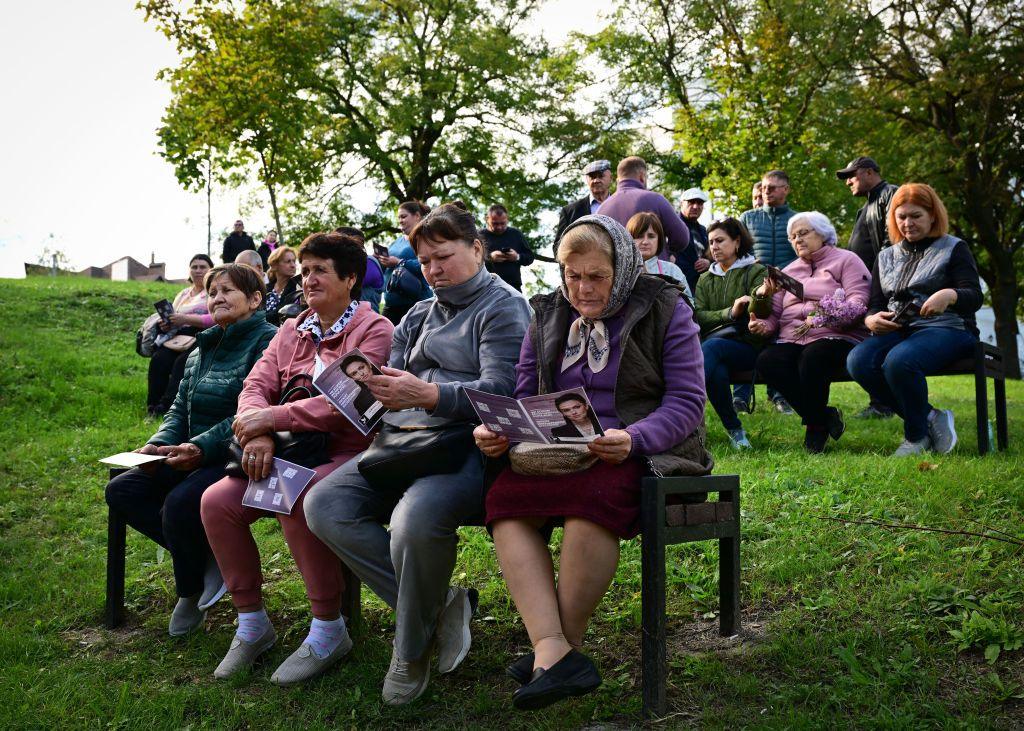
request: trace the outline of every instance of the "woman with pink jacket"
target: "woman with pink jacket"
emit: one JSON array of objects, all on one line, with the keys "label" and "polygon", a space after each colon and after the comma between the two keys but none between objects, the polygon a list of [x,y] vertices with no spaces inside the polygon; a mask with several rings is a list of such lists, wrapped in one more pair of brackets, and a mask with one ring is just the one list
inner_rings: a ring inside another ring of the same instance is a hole
[{"label": "woman with pink jacket", "polygon": [[809,453],[822,453],[829,436],[838,440],[846,428],[840,409],[828,405],[832,375],[844,366],[849,351],[868,335],[863,320],[870,291],[871,275],[855,253],[836,247],[837,233],[828,218],[817,211],[798,213],[788,223],[787,234],[798,258],[781,271],[803,284],[803,298],[784,290],[771,274],[755,292],[749,330],[758,335],[777,334],[776,342],[763,350],[757,358],[757,370],[765,381],[783,395],[801,417],[806,428],[804,446]]},{"label": "woman with pink jacket", "polygon": [[[330,461],[316,468],[313,484],[368,447],[369,441],[322,396],[278,405],[284,387],[295,374],[316,374],[343,354],[357,348],[376,365],[388,362],[394,325],[358,299],[367,257],[360,242],[334,232],[310,234],[299,249],[303,293],[310,309],[284,323],[246,380],[239,400],[233,430],[243,448],[242,468],[252,480],[269,477],[274,455],[273,431],[318,431],[331,433]],[[305,583],[313,615],[311,630],[298,649],[279,666],[270,680],[280,685],[291,685],[319,675],[347,653],[353,646],[340,611],[344,585],[341,560],[308,529],[301,496],[288,516],[241,505],[248,480],[227,476],[204,492],[200,511],[208,539],[238,613],[238,628],[229,650],[214,675],[225,679],[251,666],[255,659],[273,645],[277,637],[263,604],[259,553],[250,528],[256,520],[273,515],[280,523],[287,543]]]}]

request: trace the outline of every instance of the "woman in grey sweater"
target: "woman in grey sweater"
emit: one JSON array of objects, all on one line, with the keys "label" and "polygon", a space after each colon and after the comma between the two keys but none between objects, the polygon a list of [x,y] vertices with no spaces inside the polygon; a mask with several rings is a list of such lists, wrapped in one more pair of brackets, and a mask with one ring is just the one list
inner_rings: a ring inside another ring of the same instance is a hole
[{"label": "woman in grey sweater", "polygon": [[[441,673],[452,671],[464,658],[470,647],[471,600],[467,590],[448,586],[456,559],[457,527],[482,520],[484,504],[483,458],[470,442],[460,468],[449,474],[432,474],[401,485],[371,485],[358,469],[359,456],[313,487],[305,500],[305,516],[312,531],[339,555],[348,566],[396,612],[396,633],[391,664],[384,682],[383,698],[390,705],[406,704],[421,696],[428,683],[431,648],[436,635]],[[410,429],[476,421],[475,413],[462,387],[511,396],[515,385],[515,367],[530,318],[530,308],[522,295],[483,267],[485,250],[471,214],[459,202],[434,208],[412,231],[409,238],[436,297],[415,304],[395,331],[389,366],[366,381],[373,394],[390,412],[383,420],[393,427]]]}]

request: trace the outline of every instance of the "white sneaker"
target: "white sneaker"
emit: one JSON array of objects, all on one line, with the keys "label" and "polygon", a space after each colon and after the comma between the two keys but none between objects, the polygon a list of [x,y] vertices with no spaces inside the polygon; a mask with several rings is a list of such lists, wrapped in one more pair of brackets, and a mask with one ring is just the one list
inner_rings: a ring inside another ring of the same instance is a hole
[{"label": "white sneaker", "polygon": [[928,417],[928,433],[935,452],[942,454],[947,454],[952,451],[958,440],[954,424],[954,415],[952,410],[933,410]]},{"label": "white sneaker", "polygon": [[430,672],[430,653],[429,649],[419,661],[404,661],[397,656],[397,649],[393,649],[391,663],[383,684],[382,695],[384,701],[387,705],[394,706],[404,705],[413,702],[422,695],[428,685]]},{"label": "white sneaker", "polygon": [[931,446],[931,439],[927,437],[922,440],[914,442],[905,439],[892,455],[894,457],[900,457],[921,454],[930,450]]}]

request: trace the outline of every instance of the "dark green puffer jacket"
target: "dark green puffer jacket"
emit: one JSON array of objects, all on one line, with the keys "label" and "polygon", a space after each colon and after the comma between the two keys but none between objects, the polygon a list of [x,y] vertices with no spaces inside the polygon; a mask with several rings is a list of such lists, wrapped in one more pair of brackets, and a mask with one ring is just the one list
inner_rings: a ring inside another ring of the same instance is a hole
[{"label": "dark green puffer jacket", "polygon": [[207,329],[197,335],[198,347],[189,355],[178,393],[159,430],[148,442],[157,445],[177,445],[189,440],[203,450],[203,466],[217,465],[227,460],[227,444],[232,435],[231,426],[244,380],[276,334],[277,328],[267,323],[265,311],[256,311],[247,319],[231,325],[225,330],[218,326]]},{"label": "dark green puffer jacket", "polygon": [[734,265],[723,274],[720,265],[716,263],[708,270],[701,274],[695,293],[695,318],[701,329],[701,339],[703,340],[716,331],[728,326],[738,326],[743,335],[739,339],[759,349],[771,338],[763,338],[752,334],[745,329],[749,318],[745,313],[738,321],[732,319],[731,311],[734,301],[743,295],[751,295],[763,283],[767,270],[763,265],[754,262],[738,266]]}]

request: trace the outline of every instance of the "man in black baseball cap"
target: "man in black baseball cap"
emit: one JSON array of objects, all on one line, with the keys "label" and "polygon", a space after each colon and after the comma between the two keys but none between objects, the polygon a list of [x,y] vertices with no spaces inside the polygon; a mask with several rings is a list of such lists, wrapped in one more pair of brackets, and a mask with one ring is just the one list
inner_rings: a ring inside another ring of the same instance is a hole
[{"label": "man in black baseball cap", "polygon": [[[891,245],[886,224],[890,201],[898,188],[882,179],[879,165],[871,157],[861,156],[853,160],[844,168],[836,172],[837,179],[843,180],[854,196],[867,198],[867,202],[858,212],[847,247],[862,259],[869,271],[873,270],[876,258],[881,249]],[[883,404],[873,401],[856,416],[862,418],[887,418],[893,415],[893,411]]]}]

